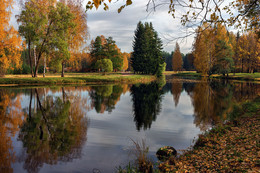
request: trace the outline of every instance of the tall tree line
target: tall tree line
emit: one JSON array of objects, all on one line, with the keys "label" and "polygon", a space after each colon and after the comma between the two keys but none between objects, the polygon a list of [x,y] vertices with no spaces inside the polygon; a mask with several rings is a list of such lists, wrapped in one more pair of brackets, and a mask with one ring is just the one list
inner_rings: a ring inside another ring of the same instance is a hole
[{"label": "tall tree line", "polygon": [[216,73],[226,75],[231,72],[239,72],[248,73],[252,72],[259,71],[260,55],[260,42],[256,32],[252,31],[244,34],[241,37],[240,34],[235,35],[235,34],[226,30],[224,26],[220,24],[216,27],[212,27],[205,23],[203,26],[198,28],[197,33],[193,47],[194,63],[197,71],[209,75]]}]

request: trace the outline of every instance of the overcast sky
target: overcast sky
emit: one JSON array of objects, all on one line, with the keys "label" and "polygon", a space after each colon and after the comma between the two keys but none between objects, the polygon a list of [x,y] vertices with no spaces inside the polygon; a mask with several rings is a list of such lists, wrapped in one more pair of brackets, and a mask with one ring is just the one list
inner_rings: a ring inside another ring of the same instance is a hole
[{"label": "overcast sky", "polygon": [[[139,21],[146,22],[152,22],[155,29],[158,33],[164,44],[164,50],[169,52],[173,51],[175,47],[176,41],[168,41],[181,36],[185,36],[185,29],[180,25],[180,21],[177,19],[173,19],[171,15],[167,13],[169,8],[168,5],[156,9],[156,11],[149,14],[146,10],[146,6],[147,0],[133,0],[133,4],[123,9],[121,13],[117,13],[117,9],[121,6],[124,1],[119,1],[115,3],[110,4],[109,11],[104,11],[102,7],[97,10],[93,9],[87,12],[88,16],[88,24],[90,36],[90,40],[101,34],[107,37],[111,36],[115,40],[121,51],[130,52],[132,51],[132,43],[135,29]],[[193,41],[193,37],[190,37],[183,40],[178,40],[181,48],[181,52],[186,54],[191,51]],[[85,0],[86,4],[87,0]]]},{"label": "overcast sky", "polygon": [[[180,36],[184,36],[186,31],[180,24],[180,21],[177,19],[173,19],[171,15],[168,12],[168,5],[161,7],[156,9],[156,11],[149,14],[146,11],[146,4],[149,0],[133,0],[133,4],[123,9],[121,13],[117,13],[117,10],[125,1],[122,0],[115,3],[111,3],[109,6],[110,7],[108,11],[104,11],[102,7],[97,10],[93,8],[93,9],[87,12],[88,17],[87,21],[89,29],[89,35],[90,37],[88,43],[98,35],[103,35],[106,37],[112,36],[116,43],[122,52],[128,52],[128,53],[132,51],[132,45],[134,34],[138,21],[147,22],[152,22],[155,29],[158,33],[164,44],[164,50],[170,52],[174,50],[176,42],[176,40],[172,41],[168,41]],[[178,40],[179,44],[180,44],[181,52],[185,54],[190,52],[192,48],[193,38],[194,37],[190,37],[183,40]],[[19,5],[15,3],[11,20],[11,24],[18,28],[16,20],[14,16],[20,13]],[[84,10],[87,0],[84,0]]]}]

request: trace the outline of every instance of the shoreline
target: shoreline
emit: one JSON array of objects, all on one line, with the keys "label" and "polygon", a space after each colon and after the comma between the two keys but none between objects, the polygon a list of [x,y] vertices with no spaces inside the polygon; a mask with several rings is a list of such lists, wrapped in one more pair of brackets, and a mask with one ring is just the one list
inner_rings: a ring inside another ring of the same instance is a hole
[{"label": "shoreline", "polygon": [[137,158],[138,164],[130,164],[125,167],[119,166],[118,173],[133,172],[140,172],[140,170],[144,170],[147,172],[161,172],[165,173],[180,172],[257,172],[260,168],[259,154],[260,146],[259,140],[260,122],[260,95],[254,99],[255,100],[242,102],[235,105],[231,114],[230,115],[230,120],[224,123],[219,123],[212,128],[199,135],[195,143],[185,150],[181,150],[181,153],[176,155],[170,154],[172,150],[165,150],[162,148],[169,148],[172,146],[162,146],[157,152],[160,150],[164,150],[166,154],[164,159],[155,163],[151,161],[148,157],[145,158],[141,157],[141,162],[139,162],[140,156]]},{"label": "shoreline", "polygon": [[131,75],[113,74],[109,74],[105,75],[99,74],[77,75],[73,76],[67,75],[68,77],[47,76],[46,78],[40,77],[35,78],[29,77],[21,77],[17,76],[13,77],[6,77],[0,78],[0,87],[4,87],[27,86],[35,86],[54,85],[69,85],[76,84],[83,85],[88,84],[119,83],[128,83],[132,84],[139,83],[148,83],[156,80],[156,77],[152,75]]},{"label": "shoreline", "polygon": [[260,114],[260,95],[257,98],[250,102],[246,102],[240,103],[238,107],[232,112],[233,119],[224,124],[219,124],[203,134],[201,134],[193,146],[182,154],[177,158],[171,158],[159,164],[159,170],[163,172],[215,172],[223,172],[230,171],[235,172],[256,171],[260,169],[259,152],[260,144],[259,146]]},{"label": "shoreline", "polygon": [[207,77],[211,79],[222,79],[233,80],[250,81],[260,81],[260,73],[235,73],[235,76],[233,73],[229,73],[229,76],[224,76],[215,74],[210,76],[204,76],[201,74],[194,71],[188,72],[178,72],[178,73],[170,71],[168,71],[164,73],[166,76],[172,75],[172,76],[188,78],[195,79],[199,79],[205,77]]}]

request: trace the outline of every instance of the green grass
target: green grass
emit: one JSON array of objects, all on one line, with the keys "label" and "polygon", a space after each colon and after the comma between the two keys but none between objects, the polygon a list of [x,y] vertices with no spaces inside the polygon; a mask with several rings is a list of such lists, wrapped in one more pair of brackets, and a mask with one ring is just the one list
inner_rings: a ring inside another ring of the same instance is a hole
[{"label": "green grass", "polygon": [[53,75],[47,75],[47,77],[43,78],[44,77],[33,78],[28,76],[22,75],[21,76],[17,75],[9,75],[3,78],[0,78],[0,85],[48,85],[69,84],[78,84],[99,83],[133,83],[150,82],[156,79],[156,77],[151,75],[123,75],[119,73],[113,73],[105,75],[96,73],[84,74],[69,73],[69,74],[64,75],[67,76],[63,78]]},{"label": "green grass", "polygon": [[[225,77],[221,75],[215,74],[211,75],[210,78],[225,78],[238,80],[251,81],[260,81],[260,74],[259,72],[257,73],[235,73],[235,76],[233,73],[229,73],[229,74],[228,78],[226,75]],[[163,74],[167,75],[171,75],[190,78],[199,78],[203,76],[201,73],[197,73],[194,71],[186,71],[175,73],[177,72],[170,71],[168,71]]]}]

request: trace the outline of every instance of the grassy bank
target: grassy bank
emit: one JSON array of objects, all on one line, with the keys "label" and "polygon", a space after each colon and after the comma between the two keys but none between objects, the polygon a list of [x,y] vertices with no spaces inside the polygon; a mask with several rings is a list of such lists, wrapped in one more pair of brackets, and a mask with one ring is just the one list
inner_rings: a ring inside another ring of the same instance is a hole
[{"label": "grassy bank", "polygon": [[[255,81],[260,81],[260,73],[238,73],[232,74],[234,73],[229,73],[229,76],[218,75],[216,74],[210,76],[210,78],[230,79],[235,80]],[[165,75],[170,75],[182,77],[187,78],[200,78],[204,76],[200,73],[196,73],[195,71],[191,71],[185,72],[187,71],[182,72],[178,72],[178,73],[170,71],[165,72]]]},{"label": "grassy bank", "polygon": [[162,172],[215,172],[255,172],[259,171],[260,165],[259,155],[260,143],[259,139],[260,123],[260,96],[253,101],[241,104],[236,106],[230,117],[234,120],[223,125],[219,125],[204,134],[199,136],[199,138],[193,147],[178,158],[169,158],[166,162],[160,163],[159,168]]},{"label": "grassy bank", "polygon": [[156,79],[156,77],[151,75],[136,75],[130,74],[112,73],[104,75],[103,74],[95,73],[68,73],[70,74],[65,74],[66,77],[62,78],[57,75],[49,74],[44,78],[42,77],[33,78],[28,75],[8,75],[4,78],[0,78],[0,85],[4,86],[7,85],[56,85],[71,84],[75,84],[104,83],[137,83],[150,82]]}]

